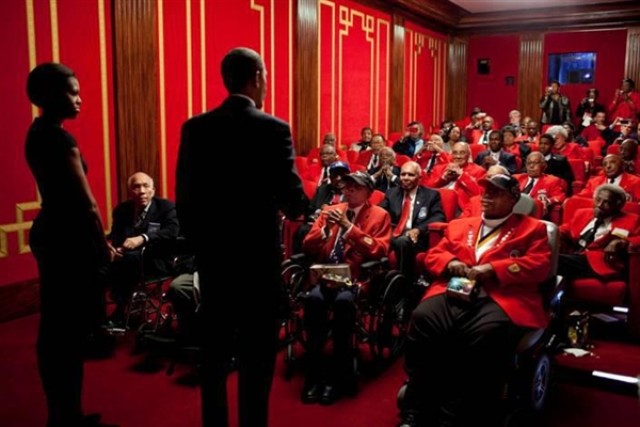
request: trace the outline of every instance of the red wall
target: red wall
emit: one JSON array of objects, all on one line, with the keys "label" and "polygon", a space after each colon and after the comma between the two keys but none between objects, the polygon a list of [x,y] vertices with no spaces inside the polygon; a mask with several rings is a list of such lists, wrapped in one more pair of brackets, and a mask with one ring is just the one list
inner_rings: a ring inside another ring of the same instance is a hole
[{"label": "red wall", "polygon": [[390,15],[348,0],[331,1],[323,0],[319,5],[319,41],[320,45],[319,82],[319,121],[317,143],[320,143],[323,135],[329,132],[335,133],[339,143],[348,147],[360,138],[360,132],[363,127],[371,127],[375,133],[379,132],[386,135],[388,131],[390,38],[391,24]]},{"label": "red wall", "polygon": [[[292,124],[293,104],[293,39],[295,34],[293,0],[208,0],[204,2],[176,0],[159,3],[158,14],[159,60],[159,74],[165,81],[159,81],[159,111],[160,135],[159,148],[161,169],[158,179],[162,197],[174,198],[175,172],[181,125],[190,117],[217,106],[226,96],[220,73],[220,64],[223,57],[232,47],[245,46],[258,51],[264,59],[267,71],[268,87],[264,110],[281,118]],[[187,3],[192,6],[187,10]]]},{"label": "red wall", "polygon": [[596,66],[594,84],[574,84],[561,86],[561,91],[570,98],[573,113],[584,96],[587,89],[591,87],[597,88],[600,94],[599,101],[606,106],[612,101],[615,89],[621,87],[621,81],[624,77],[627,30],[612,30],[554,33],[546,34],[544,41],[544,74],[541,81],[541,94],[548,81],[548,55],[552,53],[591,52],[596,52]]},{"label": "red wall", "polygon": [[[510,110],[518,107],[518,97],[519,35],[497,35],[472,37],[469,42],[468,61],[468,92],[467,103],[469,111],[476,105],[482,107],[502,125],[507,121],[507,115]],[[593,52],[597,54],[594,84],[580,84],[564,85],[560,90],[570,98],[573,113],[588,87],[596,87],[600,92],[600,102],[606,105],[611,101],[615,89],[619,87],[624,76],[627,30],[612,30],[549,33],[544,36],[543,65],[543,72],[540,79],[540,96],[547,83],[548,55],[552,53]],[[490,75],[477,75],[477,59],[490,59]],[[505,85],[504,76],[514,76],[514,86]]]},{"label": "red wall", "polygon": [[[472,37],[469,42],[468,59],[467,105],[469,113],[476,105],[480,107],[495,119],[497,123],[502,125],[508,121],[508,112],[518,108],[518,76],[519,54],[519,35],[499,35],[497,36],[482,36]],[[490,73],[486,75],[479,75],[477,71],[477,59],[488,59],[490,63]],[[506,85],[504,78],[508,76],[513,76],[515,83],[511,86]],[[455,82],[448,82],[452,84],[455,88]]]},{"label": "red wall", "polygon": [[[405,28],[405,61],[404,84],[404,102],[403,115],[405,124],[415,120],[419,121],[424,125],[426,134],[430,132],[434,127],[438,127],[444,118],[445,87],[446,75],[447,47],[446,37],[432,31],[410,21],[406,21]],[[398,129],[395,131],[402,131],[405,129]]]},{"label": "red wall", "polygon": [[[78,76],[83,104],[81,113],[77,119],[65,123],[65,127],[76,137],[82,153],[89,166],[88,178],[93,192],[98,202],[104,220],[108,222],[116,195],[111,60],[111,0],[59,0],[53,3],[46,0],[34,0],[32,12],[28,11],[25,1],[0,1],[0,49],[4,55],[3,65],[0,69],[0,91],[3,101],[0,116],[0,157],[4,177],[0,182],[0,286],[37,278],[35,263],[28,247],[28,229],[39,208],[35,184],[24,159],[24,138],[36,111],[32,109],[25,92],[27,73],[37,64],[50,61],[62,62],[72,68]],[[28,35],[28,22],[32,29],[33,37],[30,42]],[[103,11],[103,21],[99,20],[99,10]],[[52,14],[51,5],[58,5]],[[101,50],[100,37],[105,42]]]}]

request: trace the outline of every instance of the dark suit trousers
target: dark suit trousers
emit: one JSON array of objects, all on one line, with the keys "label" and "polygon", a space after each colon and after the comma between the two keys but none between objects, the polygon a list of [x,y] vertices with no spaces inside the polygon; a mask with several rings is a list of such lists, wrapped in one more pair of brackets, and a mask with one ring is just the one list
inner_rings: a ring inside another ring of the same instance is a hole
[{"label": "dark suit trousers", "polygon": [[276,358],[278,323],[278,288],[279,284],[277,270],[270,273],[264,271],[238,278],[236,282],[221,282],[217,269],[210,259],[198,257],[202,304],[201,308],[204,352],[201,383],[203,427],[219,427],[228,426],[228,409],[226,384],[230,359],[233,355],[233,348],[237,349],[238,371],[238,413],[241,427],[267,427],[269,398]]},{"label": "dark suit trousers", "polygon": [[508,317],[500,307],[489,298],[483,298],[472,304],[458,301],[443,294],[425,300],[413,311],[408,337],[405,360],[405,367],[409,377],[404,403],[407,411],[415,414],[426,425],[451,426],[496,425],[495,417],[510,358],[515,348],[513,337],[514,328]]}]

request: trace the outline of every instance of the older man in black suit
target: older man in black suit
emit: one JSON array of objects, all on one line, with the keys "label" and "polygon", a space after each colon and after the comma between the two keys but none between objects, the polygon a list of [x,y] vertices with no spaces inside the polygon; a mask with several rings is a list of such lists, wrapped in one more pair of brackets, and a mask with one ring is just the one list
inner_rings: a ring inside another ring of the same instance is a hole
[{"label": "older man in black suit", "polygon": [[128,178],[128,187],[130,199],[117,205],[112,213],[113,223],[109,238],[110,248],[114,256],[114,261],[110,266],[107,279],[112,291],[112,296],[116,303],[116,309],[110,317],[110,327],[119,327],[124,320],[125,308],[133,287],[144,276],[166,274],[169,270],[169,259],[167,255],[170,243],[178,236],[179,226],[174,202],[155,197],[154,180],[144,172],[137,172]]},{"label": "older man in black suit", "polygon": [[415,272],[415,257],[418,252],[425,251],[428,246],[428,239],[427,228],[429,223],[445,221],[445,216],[442,210],[440,194],[436,191],[419,185],[421,170],[419,163],[411,161],[404,164],[400,171],[400,186],[389,189],[386,193],[385,198],[379,205],[389,212],[394,229],[391,242],[391,247],[396,255],[399,268],[410,281],[414,280]]},{"label": "older man in black suit", "polygon": [[[279,227],[282,211],[291,219],[303,213],[307,202],[294,163],[291,133],[288,124],[261,111],[266,94],[267,74],[262,58],[255,51],[245,48],[236,48],[227,53],[222,62],[222,78],[229,95],[219,107],[188,120],[183,126],[178,160],[176,193],[178,214],[186,240],[194,248],[200,280],[202,321],[207,332],[203,341],[202,398],[203,426],[228,426],[226,382],[232,341],[237,337],[239,397],[238,413],[241,427],[267,426],[268,416],[267,410],[277,347],[278,305],[280,286],[279,272],[282,253]],[[248,150],[253,154],[235,163],[235,169],[223,178],[211,163],[215,157],[232,158]],[[249,187],[238,185],[218,185],[221,180],[250,175],[257,176],[266,164],[270,165],[269,173],[259,175]],[[227,271],[240,260],[248,266],[241,271]],[[232,145],[225,135],[236,135]],[[237,280],[221,280],[230,274]],[[219,203],[211,203],[211,195]]]}]

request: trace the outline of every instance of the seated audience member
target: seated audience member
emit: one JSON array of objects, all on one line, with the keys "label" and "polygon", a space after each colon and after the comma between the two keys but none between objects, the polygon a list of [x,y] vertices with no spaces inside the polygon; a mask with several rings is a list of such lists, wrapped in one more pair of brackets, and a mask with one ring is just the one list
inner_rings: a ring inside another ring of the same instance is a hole
[{"label": "seated audience member", "polygon": [[441,137],[445,143],[448,142],[449,134],[451,130],[455,125],[454,121],[448,120],[444,120],[441,124],[437,134],[441,136]]},{"label": "seated audience member", "polygon": [[511,126],[506,126],[502,128],[503,140],[503,151],[512,154],[516,157],[516,165],[522,166],[517,169],[522,169],[522,168],[529,153],[531,153],[531,147],[527,144],[521,141],[516,141],[517,131]]},{"label": "seated audience member", "polygon": [[391,243],[391,247],[397,258],[399,269],[411,283],[414,279],[415,257],[418,252],[424,252],[428,247],[428,224],[435,222],[444,222],[445,218],[441,205],[440,195],[437,191],[419,185],[421,170],[418,163],[412,161],[404,164],[401,169],[400,176],[400,186],[387,191],[384,200],[378,205],[390,213],[393,232]]},{"label": "seated audience member", "polygon": [[606,135],[603,135],[603,131],[608,129],[605,122],[606,117],[606,113],[603,111],[598,111],[591,120],[590,124],[583,128],[581,134],[584,139],[588,141],[591,141],[599,139],[605,140]]},{"label": "seated audience member", "polygon": [[556,125],[550,127],[546,132],[554,138],[554,144],[552,150],[553,153],[562,155],[570,159],[577,159],[584,160],[582,152],[579,145],[573,142],[568,142],[568,132],[562,125]]},{"label": "seated audience member", "polygon": [[615,118],[620,117],[620,118],[632,120],[637,120],[640,112],[640,93],[635,88],[635,81],[629,78],[622,79],[622,87],[616,90],[614,97],[609,107],[609,118]]},{"label": "seated audience member", "polygon": [[522,117],[520,111],[516,110],[511,110],[508,115],[509,121],[507,125],[513,128],[514,132],[518,134],[519,137],[523,128]]},{"label": "seated audience member", "polygon": [[599,95],[597,88],[590,88],[586,92],[586,96],[581,101],[576,110],[576,118],[580,121],[580,125],[578,128],[578,132],[582,134],[586,140],[592,140],[597,138],[588,138],[584,133],[584,129],[590,126],[594,122],[598,122],[597,117],[599,113],[602,113],[601,121],[603,126],[606,113],[606,107],[603,105],[597,102]]},{"label": "seated audience member", "polygon": [[598,187],[595,192],[594,203],[594,208],[580,209],[560,227],[560,234],[562,246],[559,262],[558,274],[566,278],[581,278],[588,277],[603,278],[624,277],[627,260],[629,243],[640,244],[640,217],[634,214],[624,213],[622,209],[626,201],[626,194],[620,187],[610,184],[605,184]]},{"label": "seated audience member", "polygon": [[370,144],[370,149],[368,150],[360,151],[358,155],[357,163],[363,166],[368,170],[371,170],[375,168],[379,167],[380,157],[380,150],[386,146],[386,141],[383,135],[379,134],[375,134],[372,138]]},{"label": "seated audience member", "polygon": [[[178,237],[179,226],[174,202],[156,197],[153,179],[143,172],[138,172],[129,177],[128,184],[130,199],[117,205],[113,211],[112,229],[109,238],[114,259],[107,274],[107,280],[111,288],[116,307],[109,319],[113,326],[120,326],[125,318],[125,309],[134,285],[139,282],[143,275],[166,274],[170,268],[170,258],[166,255],[169,243]],[[143,260],[143,248],[145,248]]]},{"label": "seated audience member", "polygon": [[575,143],[582,147],[587,147],[589,146],[586,139],[580,135],[576,135],[574,125],[570,122],[564,122],[562,125],[567,132],[567,143]]},{"label": "seated audience member", "polygon": [[335,146],[330,144],[324,144],[320,150],[320,162],[310,165],[304,178],[310,181],[316,182],[318,186],[330,182],[329,170],[329,166],[333,163],[338,160],[338,157]]},{"label": "seated audience member", "polygon": [[[602,133],[605,140],[607,146],[616,144],[620,144],[624,140],[632,136],[633,122],[632,120],[623,119],[618,116],[611,125],[606,129]],[[606,147],[603,148],[606,150]]]},{"label": "seated audience member", "polygon": [[389,147],[383,147],[380,151],[379,164],[378,166],[368,170],[375,189],[384,192],[391,188],[395,187],[399,185],[399,178],[400,170],[396,165],[395,167],[396,156],[395,152]]},{"label": "seated audience member", "polygon": [[516,162],[514,154],[506,152],[503,148],[503,132],[496,130],[490,133],[488,149],[479,153],[474,162],[485,169],[497,164],[506,167],[510,173],[516,173]]},{"label": "seated audience member", "polygon": [[194,288],[197,277],[197,273],[193,265],[189,272],[185,272],[179,275],[171,282],[166,296],[173,308],[177,323],[177,327],[176,331],[178,339],[185,344],[197,344],[199,340],[201,328],[197,316],[197,302]]},{"label": "seated audience member", "polygon": [[[356,313],[355,305],[356,289],[347,287],[337,289],[318,284],[309,293],[304,302],[304,324],[307,335],[305,362],[305,382],[301,397],[302,403],[315,403],[330,404],[343,394],[353,394],[356,390],[356,380],[353,365],[353,350],[351,345]],[[319,263],[349,263],[353,278],[358,277],[360,263],[387,257],[391,236],[391,224],[389,215],[384,209],[369,204],[368,199],[373,190],[372,180],[365,172],[355,172],[344,177],[345,186],[343,190],[346,202],[330,207],[325,207],[304,241],[303,250]],[[329,327],[329,307],[333,309],[332,327],[333,349],[333,362],[330,366],[323,354]]]},{"label": "seated audience member", "polygon": [[324,135],[322,143],[319,147],[315,147],[311,149],[307,156],[308,163],[311,165],[321,163],[321,155],[322,147],[327,144],[333,146],[335,150],[336,154],[336,160],[339,159],[346,161],[348,159],[346,151],[342,150],[340,146],[337,144],[336,135],[332,133],[328,133]]},{"label": "seated audience member", "polygon": [[438,164],[446,164],[450,162],[450,158],[445,149],[444,148],[444,142],[441,136],[436,134],[433,134],[418,153],[416,153],[415,159],[426,173],[430,173],[433,168]]},{"label": "seated audience member", "polygon": [[[409,378],[405,395],[402,426],[498,426],[499,408],[505,381],[519,335],[523,328],[543,328],[548,320],[538,288],[541,280],[549,275],[551,254],[545,224],[533,218],[511,212],[520,196],[518,184],[514,177],[498,174],[480,181],[484,188],[482,216],[451,221],[443,239],[426,254],[425,267],[435,280],[428,289],[425,297],[412,314],[408,332],[405,365]],[[468,301],[447,290],[452,280],[472,280],[479,289]]]},{"label": "seated audience member", "polygon": [[640,177],[624,172],[624,166],[622,158],[618,155],[611,154],[604,157],[602,165],[603,174],[595,176],[589,179],[584,188],[576,196],[591,198],[595,197],[595,190],[603,184],[607,183],[619,186],[627,193],[627,200],[632,201],[636,201],[640,200]]},{"label": "seated audience member", "polygon": [[530,120],[525,124],[524,132],[517,140],[524,143],[533,151],[537,151],[537,146],[540,136],[538,125],[535,121]]},{"label": "seated audience member", "polygon": [[[468,203],[462,208],[462,212],[458,218],[466,218],[480,216],[482,213],[482,194],[478,194],[470,198]],[[495,165],[488,168],[485,177],[488,179],[497,174],[510,175],[508,171],[504,166],[499,165]]]},{"label": "seated audience member", "polygon": [[427,187],[436,188],[449,188],[456,191],[458,204],[460,208],[464,207],[470,198],[482,192],[477,182],[481,178],[486,174],[486,171],[481,167],[469,161],[471,153],[468,143],[460,142],[452,146],[451,162],[447,164],[442,164],[435,167],[430,174],[423,175],[421,184]]},{"label": "seated audience member", "polygon": [[417,121],[412,121],[407,125],[407,129],[403,138],[396,142],[394,144],[392,148],[397,154],[401,154],[413,158],[416,153],[420,151],[424,143],[423,139],[424,129],[421,123]]},{"label": "seated audience member", "polygon": [[547,215],[554,205],[561,205],[566,198],[566,192],[562,181],[559,177],[545,174],[546,166],[546,162],[543,155],[539,152],[533,152],[527,157],[526,166],[526,173],[513,176],[518,180],[520,188],[522,194],[526,194],[536,200],[541,202],[543,209],[543,215]]},{"label": "seated audience member", "polygon": [[554,141],[553,136],[548,134],[542,134],[539,139],[538,148],[539,152],[543,155],[547,165],[545,170],[547,174],[556,176],[562,179],[566,182],[566,192],[569,197],[572,193],[572,184],[574,180],[574,176],[573,171],[566,157],[552,152]]},{"label": "seated audience member", "polygon": [[451,149],[455,143],[460,142],[466,142],[466,138],[463,136],[462,131],[460,127],[454,125],[454,126],[450,128],[448,135],[447,133],[447,138],[445,142],[444,148],[447,153],[451,153]]},{"label": "seated audience member", "polygon": [[625,139],[620,146],[620,155],[623,161],[623,171],[635,175],[640,175],[640,159],[638,159],[638,142],[633,139]]},{"label": "seated audience member", "polygon": [[361,131],[361,136],[360,140],[354,143],[350,146],[349,150],[358,152],[363,151],[369,150],[373,134],[371,127],[364,127]]},{"label": "seated audience member", "polygon": [[481,135],[482,119],[487,115],[481,109],[480,107],[474,107],[471,112],[469,117],[465,119],[462,125],[464,129],[464,134],[467,141],[475,141],[474,135]]},{"label": "seated audience member", "polygon": [[305,214],[305,222],[301,224],[294,234],[292,245],[292,254],[302,253],[302,243],[305,237],[308,233],[312,224],[316,221],[324,207],[337,204],[343,202],[342,190],[344,186],[343,177],[351,172],[349,166],[346,162],[340,161],[336,161],[329,166],[329,182],[323,184],[317,188],[315,193],[309,204],[308,208]]},{"label": "seated audience member", "polygon": [[[475,133],[475,138],[471,139],[471,143],[476,144],[481,144],[488,145],[490,141],[490,135],[494,129],[494,120],[491,116],[485,115],[482,117],[480,131]],[[482,116],[482,112],[480,115]]]}]

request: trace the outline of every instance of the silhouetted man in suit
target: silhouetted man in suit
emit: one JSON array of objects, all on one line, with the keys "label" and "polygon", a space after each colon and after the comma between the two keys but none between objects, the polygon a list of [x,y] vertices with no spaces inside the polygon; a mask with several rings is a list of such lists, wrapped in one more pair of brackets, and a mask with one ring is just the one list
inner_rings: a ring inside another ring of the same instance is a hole
[{"label": "silhouetted man in suit", "polygon": [[[226,382],[231,343],[237,336],[240,427],[267,426],[268,404],[277,348],[279,280],[281,254],[279,224],[282,210],[290,219],[302,214],[307,202],[294,163],[291,134],[288,124],[261,111],[266,94],[267,74],[262,58],[252,49],[235,48],[224,57],[221,68],[223,81],[229,95],[216,109],[190,119],[183,125],[177,168],[176,194],[178,214],[185,237],[195,253],[200,280],[203,329],[202,408],[204,426],[228,426]],[[264,169],[265,164],[272,165],[269,174],[262,174],[250,187],[228,184],[228,176],[224,176],[225,185],[217,185],[222,178],[211,164],[214,157],[230,158],[237,156],[239,146],[253,154],[236,163],[231,177],[256,173]],[[229,266],[237,263],[239,257],[251,267],[232,273],[236,280],[224,281],[219,277],[229,277]],[[238,135],[239,129],[241,137],[230,145],[224,135]],[[212,204],[218,212],[213,215],[211,197],[222,203]],[[237,252],[238,245],[244,245],[247,251]],[[227,219],[221,222],[213,219],[221,216]]]}]

